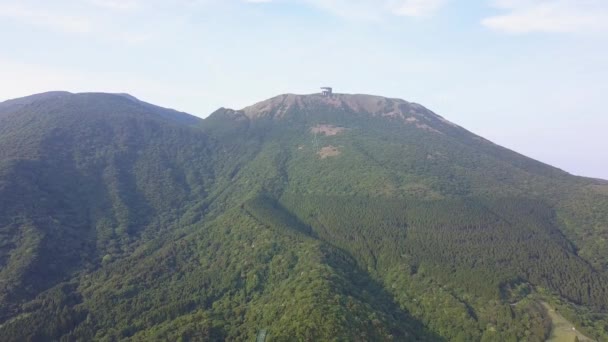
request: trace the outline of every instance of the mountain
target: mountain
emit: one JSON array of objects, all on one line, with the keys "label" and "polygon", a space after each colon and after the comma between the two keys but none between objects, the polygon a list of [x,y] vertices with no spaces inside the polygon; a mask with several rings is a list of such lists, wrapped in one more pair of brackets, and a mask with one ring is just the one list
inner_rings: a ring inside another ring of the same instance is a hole
[{"label": "mountain", "polygon": [[282,95],[239,110],[221,108],[205,119],[152,105],[125,94],[51,92],[0,103],[0,336],[6,341],[43,340],[252,340],[265,333],[267,341],[308,340],[543,341],[549,336],[551,319],[545,304],[549,302],[589,337],[608,340],[608,181],[577,177],[494,144],[415,103],[369,95]]}]

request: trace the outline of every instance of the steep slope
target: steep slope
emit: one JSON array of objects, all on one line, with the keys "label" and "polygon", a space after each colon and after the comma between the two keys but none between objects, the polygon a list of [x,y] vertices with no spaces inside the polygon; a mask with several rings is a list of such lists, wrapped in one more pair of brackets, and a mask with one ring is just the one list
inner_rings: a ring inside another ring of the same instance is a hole
[{"label": "steep slope", "polygon": [[[385,282],[385,286],[400,289],[392,293],[398,297],[409,291],[398,284],[434,281],[445,300],[465,304],[460,311],[463,317],[478,325],[477,334],[468,335],[467,340],[474,339],[497,330],[496,310],[511,312],[513,308],[488,309],[487,300],[509,301],[513,289],[525,286],[548,290],[574,303],[603,311],[607,309],[606,247],[605,243],[608,203],[603,181],[576,177],[498,146],[457,126],[416,104],[373,96],[339,94],[332,97],[283,95],[238,111],[222,109],[205,121],[209,132],[219,131],[229,140],[262,141],[251,162],[234,177],[234,184],[227,192],[239,197],[250,191],[267,193],[313,229],[315,235],[354,256],[363,269]],[[420,310],[420,318],[434,325],[439,318],[433,300],[421,307],[415,293],[401,303],[410,311]]]},{"label": "steep slope", "polygon": [[[299,191],[310,191],[311,185],[318,185],[324,194],[410,196],[429,199],[456,196],[520,196],[539,199],[556,208],[562,228],[577,245],[581,252],[595,267],[604,271],[608,270],[608,257],[593,240],[600,236],[605,239],[607,216],[606,210],[607,181],[572,176],[560,170],[496,145],[457,126],[419,105],[400,100],[367,95],[345,95],[337,94],[330,98],[319,96],[282,95],[238,111],[221,109],[205,121],[210,135],[219,131],[230,140],[249,139],[248,144],[263,138],[267,145],[280,144],[280,155],[289,154],[288,173],[297,176],[290,178],[290,190],[299,182],[304,185]],[[593,217],[594,222],[586,221],[583,217]],[[326,162],[316,162],[319,157]]]},{"label": "steep slope", "polygon": [[590,336],[607,339],[608,287],[606,241],[608,230],[608,194],[605,181],[577,177],[496,145],[452,123],[416,103],[367,95],[282,95],[240,110],[220,109],[204,120],[148,104],[124,94],[75,94],[55,92],[0,103],[0,308],[0,335],[9,340],[251,340],[264,329],[270,341],[307,340],[358,340],[543,341],[550,332],[549,316],[540,300],[550,301]]},{"label": "steep slope", "polygon": [[[1,104],[0,148],[2,164],[0,181],[2,284],[0,336],[5,340],[104,339],[132,338],[137,340],[166,339],[188,336],[195,339],[249,339],[257,333],[256,327],[268,327],[276,338],[326,339],[335,334],[354,340],[412,336],[432,339],[433,335],[394,304],[380,286],[360,286],[366,279],[352,276],[354,261],[319,241],[293,233],[290,228],[268,223],[252,210],[240,206],[247,198],[234,198],[224,202],[224,190],[245,159],[226,157],[225,146],[191,125],[198,119],[184,120],[183,115],[142,103],[124,95],[100,94],[71,94],[62,92],[38,95]],[[274,307],[274,314],[259,310]],[[310,298],[317,298],[319,305],[310,303]]]},{"label": "steep slope", "polygon": [[[163,221],[175,219],[190,200],[204,198],[205,187],[213,176],[206,144],[206,137],[198,131],[182,125],[183,118],[170,111],[160,111],[121,96],[100,94],[47,93],[10,102],[1,108],[13,108],[0,116],[0,195],[2,240],[0,276],[3,282],[0,298],[9,303],[17,303],[36,294],[81,269],[94,267],[102,258],[108,260],[133,248],[142,234],[152,234],[163,229]],[[3,316],[10,305],[3,305]]]}]

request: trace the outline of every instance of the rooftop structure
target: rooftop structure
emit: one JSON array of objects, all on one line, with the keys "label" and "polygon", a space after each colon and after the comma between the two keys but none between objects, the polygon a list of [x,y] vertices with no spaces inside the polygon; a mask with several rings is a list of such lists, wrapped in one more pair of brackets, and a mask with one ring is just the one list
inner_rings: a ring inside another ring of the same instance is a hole
[{"label": "rooftop structure", "polygon": [[321,90],[322,90],[321,94],[324,96],[331,96],[333,92],[332,88],[330,87],[322,87]]}]

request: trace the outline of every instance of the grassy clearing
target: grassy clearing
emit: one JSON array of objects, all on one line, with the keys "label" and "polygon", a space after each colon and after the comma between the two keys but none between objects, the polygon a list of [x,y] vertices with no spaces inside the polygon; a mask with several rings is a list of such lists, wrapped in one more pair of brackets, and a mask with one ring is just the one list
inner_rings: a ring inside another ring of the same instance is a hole
[{"label": "grassy clearing", "polygon": [[546,302],[542,302],[542,304],[547,310],[552,322],[551,333],[547,341],[548,342],[571,342],[576,341],[575,338],[578,337],[578,341],[582,342],[589,341],[589,342],[594,341],[584,335],[574,328],[573,324],[565,318]]}]

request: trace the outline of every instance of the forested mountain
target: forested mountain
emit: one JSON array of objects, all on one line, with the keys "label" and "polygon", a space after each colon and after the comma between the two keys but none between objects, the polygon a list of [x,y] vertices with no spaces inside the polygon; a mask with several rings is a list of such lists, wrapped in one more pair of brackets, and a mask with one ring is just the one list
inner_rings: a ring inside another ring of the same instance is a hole
[{"label": "forested mountain", "polygon": [[152,105],[125,94],[51,92],[0,103],[0,341],[232,340],[249,342],[265,331],[267,341],[413,341],[544,341],[549,334],[550,319],[543,302],[549,302],[589,337],[608,342],[608,181],[574,176],[496,145],[412,102],[367,95],[282,95],[240,110],[221,108],[205,119]]}]

